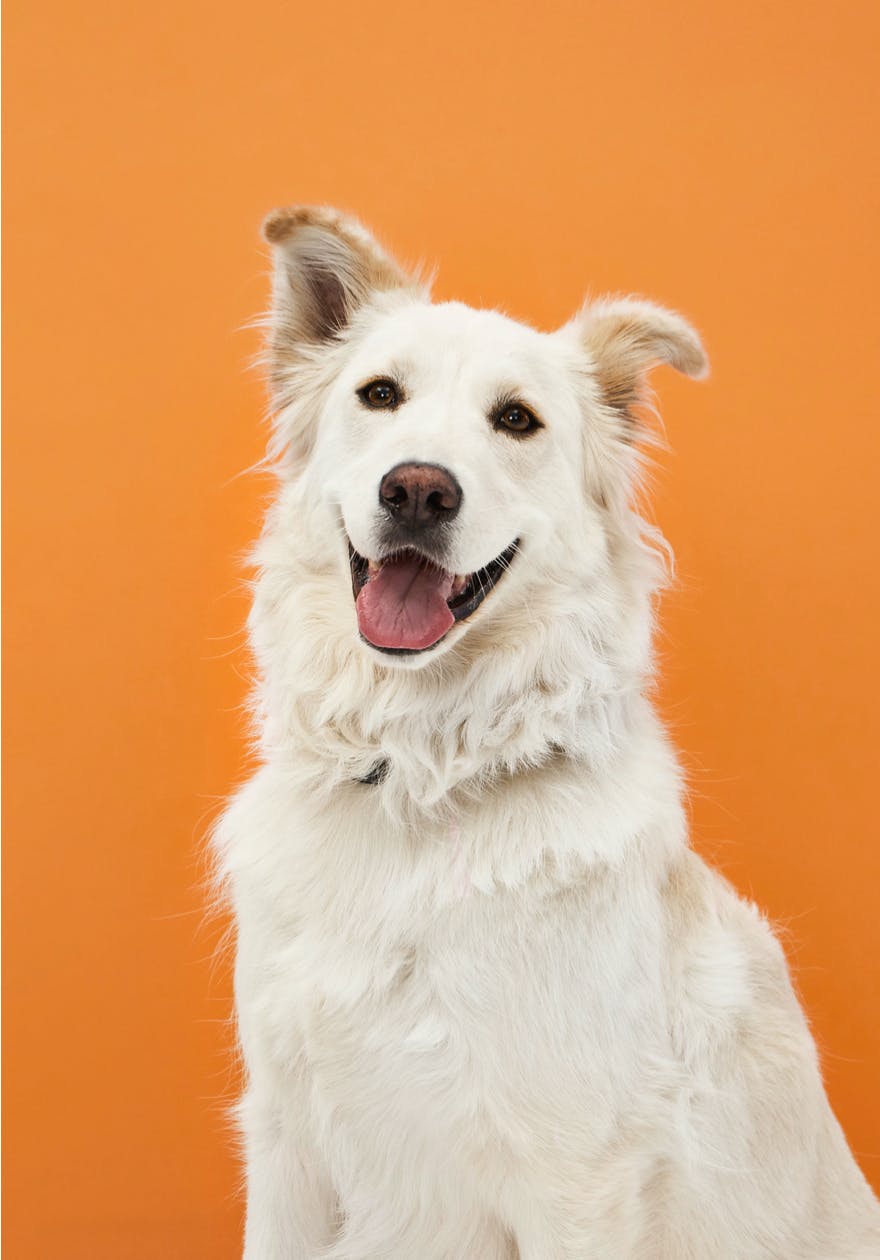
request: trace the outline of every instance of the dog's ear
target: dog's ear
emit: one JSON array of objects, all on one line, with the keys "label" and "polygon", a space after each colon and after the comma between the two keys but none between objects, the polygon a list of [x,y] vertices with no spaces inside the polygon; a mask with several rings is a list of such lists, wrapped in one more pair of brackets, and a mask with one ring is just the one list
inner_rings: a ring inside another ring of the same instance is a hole
[{"label": "dog's ear", "polygon": [[349,323],[356,310],[378,292],[399,288],[416,288],[416,280],[406,275],[356,220],[328,207],[293,207],[273,211],[263,223],[263,237],[274,249],[273,301],[270,319],[269,361],[273,384],[279,387],[304,353],[334,339]]},{"label": "dog's ear", "polygon": [[708,360],[698,334],[681,316],[649,302],[629,297],[603,299],[589,304],[581,312],[576,321],[581,340],[591,357],[601,398],[605,405],[620,416],[629,431],[635,426],[635,410],[643,398],[648,372],[656,365],[667,364],[689,377],[700,378],[708,373]]}]

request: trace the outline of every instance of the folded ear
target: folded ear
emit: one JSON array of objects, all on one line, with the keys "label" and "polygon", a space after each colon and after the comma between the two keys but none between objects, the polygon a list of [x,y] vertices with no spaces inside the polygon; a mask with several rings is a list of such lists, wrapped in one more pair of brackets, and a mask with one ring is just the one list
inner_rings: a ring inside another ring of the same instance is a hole
[{"label": "folded ear", "polygon": [[588,305],[578,318],[581,340],[591,357],[603,403],[631,424],[635,422],[634,409],[642,399],[648,373],[652,367],[664,363],[690,377],[701,378],[708,373],[708,360],[697,333],[681,316],[649,302],[632,298],[607,298]]},{"label": "folded ear", "polygon": [[262,233],[274,252],[273,300],[270,318],[269,360],[273,383],[278,386],[303,353],[335,338],[349,323],[357,309],[378,292],[399,288],[415,288],[417,282],[399,267],[356,220],[330,208],[305,206],[274,210],[264,221]]}]

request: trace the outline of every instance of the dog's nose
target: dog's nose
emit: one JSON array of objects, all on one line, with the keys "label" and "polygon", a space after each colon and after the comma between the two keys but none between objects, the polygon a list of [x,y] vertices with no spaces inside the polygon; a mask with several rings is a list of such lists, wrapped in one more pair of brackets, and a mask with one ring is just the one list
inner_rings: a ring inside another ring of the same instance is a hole
[{"label": "dog's nose", "polygon": [[446,469],[436,464],[406,463],[395,466],[383,477],[379,491],[379,502],[393,519],[411,529],[428,529],[445,522],[451,522],[458,513],[462,499],[462,491],[454,476]]}]

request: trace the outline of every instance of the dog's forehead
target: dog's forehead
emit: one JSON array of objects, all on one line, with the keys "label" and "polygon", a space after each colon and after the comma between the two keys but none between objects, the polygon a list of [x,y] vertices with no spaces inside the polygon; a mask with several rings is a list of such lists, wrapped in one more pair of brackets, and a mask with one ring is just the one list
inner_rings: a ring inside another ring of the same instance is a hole
[{"label": "dog's forehead", "polygon": [[420,375],[442,377],[448,373],[474,378],[533,375],[541,379],[550,371],[558,371],[561,362],[560,347],[553,337],[514,320],[496,311],[477,309],[458,302],[437,303],[414,303],[382,313],[365,333],[358,349],[358,360],[385,361]]}]

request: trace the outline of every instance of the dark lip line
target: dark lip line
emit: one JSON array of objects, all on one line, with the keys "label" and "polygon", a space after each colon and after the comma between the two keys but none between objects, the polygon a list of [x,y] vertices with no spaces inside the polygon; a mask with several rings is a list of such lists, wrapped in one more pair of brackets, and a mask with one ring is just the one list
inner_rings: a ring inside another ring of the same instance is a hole
[{"label": "dark lip line", "polygon": [[[505,550],[487,564],[469,576],[476,581],[477,589],[471,599],[458,603],[448,602],[454,618],[454,625],[436,641],[424,648],[398,648],[382,647],[373,643],[361,633],[360,638],[373,649],[389,655],[412,656],[428,652],[439,646],[456,625],[470,618],[479,608],[507,571],[521,545],[521,538],[516,538]],[[368,561],[355,550],[349,539],[347,539],[354,601],[368,581],[367,575]],[[420,552],[418,548],[403,549],[419,556],[428,563],[436,565],[435,559]],[[391,559],[394,552],[382,559]]]}]

